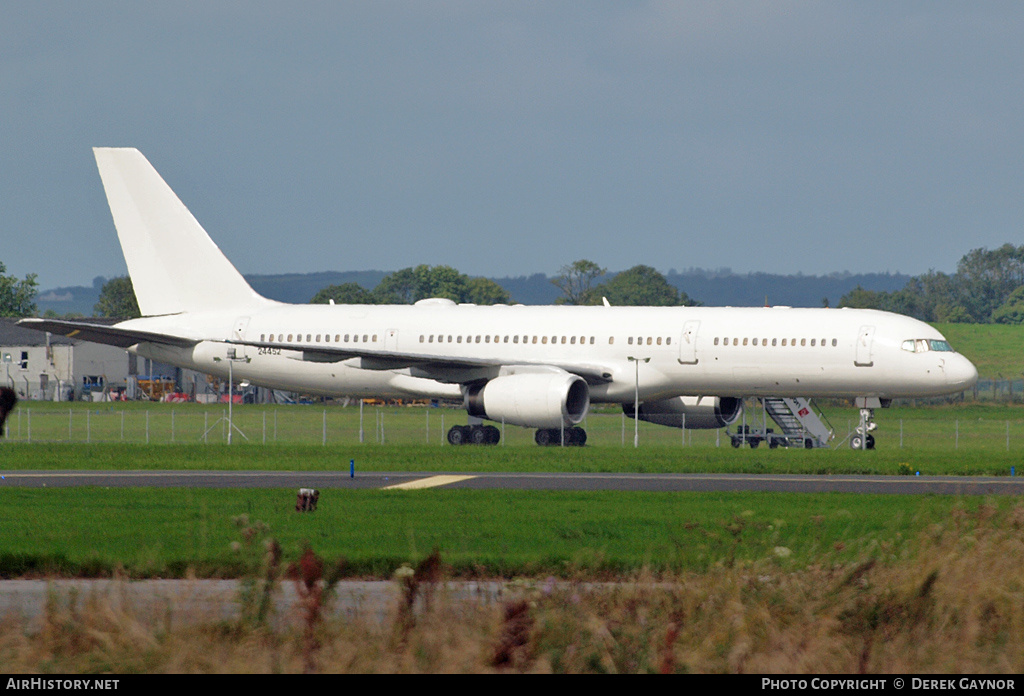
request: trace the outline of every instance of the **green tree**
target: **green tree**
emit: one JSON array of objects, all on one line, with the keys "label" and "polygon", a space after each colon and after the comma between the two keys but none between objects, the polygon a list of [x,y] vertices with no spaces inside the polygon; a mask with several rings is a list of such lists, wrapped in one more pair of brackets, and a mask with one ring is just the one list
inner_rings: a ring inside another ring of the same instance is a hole
[{"label": "green tree", "polygon": [[445,265],[437,266],[420,265],[412,269],[416,280],[416,295],[414,301],[429,298],[446,298],[457,302],[464,301],[466,293],[466,277],[453,268]]},{"label": "green tree", "polygon": [[563,292],[563,296],[555,300],[557,304],[584,305],[600,304],[600,295],[595,294],[593,285],[595,280],[606,273],[606,269],[602,268],[592,261],[581,259],[561,268],[560,274],[550,281]]},{"label": "green tree", "polygon": [[311,304],[328,304],[332,300],[338,304],[375,304],[374,295],[357,283],[349,282],[338,285],[332,285],[319,290],[310,301]]},{"label": "green tree", "polygon": [[505,290],[491,280],[484,278],[470,278],[447,265],[431,266],[422,264],[417,266],[399,270],[385,276],[372,292],[373,299],[379,304],[411,304],[421,299],[434,298],[444,298],[461,303],[471,303],[485,305],[510,302],[510,296]]},{"label": "green tree", "polygon": [[1014,290],[1003,304],[992,312],[992,319],[993,323],[1007,324],[1024,324],[1024,284]]},{"label": "green tree", "polygon": [[95,315],[105,317],[125,319],[141,317],[141,314],[130,277],[122,276],[108,280],[103,286],[100,292],[99,300],[93,309]]},{"label": "green tree", "polygon": [[374,298],[378,304],[413,304],[418,298],[418,282],[413,268],[409,267],[389,274],[382,279],[372,292]]},{"label": "green tree", "polygon": [[991,251],[985,248],[973,249],[958,262],[956,277],[960,302],[975,322],[991,322],[993,311],[1005,303],[1011,294],[1024,283],[1024,246],[1016,247],[1008,243]]},{"label": "green tree", "polygon": [[466,301],[478,305],[511,304],[511,297],[509,292],[493,281],[482,277],[473,277],[466,280]]},{"label": "green tree", "polygon": [[6,266],[0,261],[0,316],[7,317],[23,317],[36,314],[37,310],[35,300],[38,284],[36,280],[36,274],[27,274],[23,280],[18,280],[15,276],[6,274]]},{"label": "green tree", "polygon": [[[677,306],[681,304],[681,292],[669,283],[665,277],[654,268],[644,265],[638,265],[618,274],[609,281],[594,288],[593,294],[597,297],[606,297],[612,306]],[[691,302],[688,296],[686,300]]]}]

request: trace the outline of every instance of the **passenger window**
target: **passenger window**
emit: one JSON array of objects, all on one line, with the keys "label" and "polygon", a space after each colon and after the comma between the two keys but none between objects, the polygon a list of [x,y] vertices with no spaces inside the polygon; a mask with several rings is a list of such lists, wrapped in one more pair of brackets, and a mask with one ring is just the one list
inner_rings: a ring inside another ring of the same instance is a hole
[{"label": "passenger window", "polygon": [[561,343],[564,344],[565,344],[567,339],[565,338],[567,337],[563,336],[561,338]]},{"label": "passenger window", "polygon": [[334,339],[335,343],[340,342],[340,334],[336,334]]},{"label": "passenger window", "polygon": [[543,336],[542,339],[542,344],[547,344],[548,338],[547,336]]},{"label": "passenger window", "polygon": [[811,339],[811,347],[814,347],[816,344],[816,339]]},{"label": "passenger window", "polygon": [[462,343],[462,336],[460,335],[458,336],[457,337],[456,342],[460,344]]},{"label": "passenger window", "polygon": [[744,346],[748,345],[748,339],[746,338],[743,339],[743,344]]},{"label": "passenger window", "polygon": [[519,337],[520,336],[517,335],[513,336],[513,342],[514,344],[518,344],[519,342]]},{"label": "passenger window", "polygon": [[652,345],[652,337],[647,337],[647,345]]},{"label": "passenger window", "polygon": [[424,343],[425,341],[425,337],[422,335],[419,336],[419,341],[420,343]]},{"label": "passenger window", "polygon": [[832,339],[832,346],[835,347],[837,346],[837,339]]},{"label": "passenger window", "polygon": [[634,341],[633,337],[631,336],[629,337],[628,338],[628,345],[633,345]]},{"label": "passenger window", "polygon": [[806,339],[801,339],[800,341],[800,345],[802,346],[806,346]]},{"label": "passenger window", "polygon": [[612,336],[610,336],[608,341],[609,345],[613,345],[614,343],[614,337]]},{"label": "passenger window", "polygon": [[576,336],[572,336],[570,340],[570,345],[575,345],[576,343]]},{"label": "passenger window", "polygon": [[[485,339],[485,343],[490,343],[490,335],[488,335],[484,337]],[[479,343],[479,340],[478,341]]]}]

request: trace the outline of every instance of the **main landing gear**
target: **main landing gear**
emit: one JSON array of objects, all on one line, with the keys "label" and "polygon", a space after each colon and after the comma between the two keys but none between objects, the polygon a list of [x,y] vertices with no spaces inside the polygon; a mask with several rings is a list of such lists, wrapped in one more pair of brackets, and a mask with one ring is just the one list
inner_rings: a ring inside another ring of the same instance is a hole
[{"label": "main landing gear", "polygon": [[535,435],[535,442],[541,446],[558,446],[563,444],[563,432],[564,434],[564,446],[576,446],[583,447],[586,443],[587,437],[586,432],[583,428],[577,427],[572,427],[563,429],[538,429]]},{"label": "main landing gear", "polygon": [[499,443],[501,438],[501,433],[497,427],[489,425],[467,425],[463,426],[455,425],[447,432],[447,439],[450,445],[456,445],[472,444],[479,445],[494,445]]},{"label": "main landing gear", "polygon": [[[457,425],[452,427],[447,434],[447,439],[450,445],[494,445],[499,443],[501,438],[501,432],[497,427],[490,425],[473,424],[463,426]],[[535,436],[535,442],[542,446],[558,446],[563,444],[563,432],[565,446],[585,446],[587,438],[586,431],[578,426],[562,429],[537,429]]]}]

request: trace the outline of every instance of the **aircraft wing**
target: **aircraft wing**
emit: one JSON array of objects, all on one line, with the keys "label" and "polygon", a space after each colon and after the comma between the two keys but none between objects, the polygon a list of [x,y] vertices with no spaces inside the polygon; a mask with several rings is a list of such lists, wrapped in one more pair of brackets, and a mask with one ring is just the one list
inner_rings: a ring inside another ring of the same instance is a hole
[{"label": "aircraft wing", "polygon": [[[352,358],[359,358],[359,368],[371,370],[388,370],[413,368],[439,381],[454,382],[464,381],[462,375],[471,371],[490,368],[495,369],[511,364],[497,359],[436,355],[362,348],[350,345],[344,346],[307,345],[276,342],[260,342],[229,340],[229,344],[250,346],[262,349],[302,352],[302,360],[317,362],[338,362]],[[591,363],[515,360],[514,365],[528,365],[536,367],[554,367],[582,377],[590,383],[611,382],[613,371],[609,366]]]},{"label": "aircraft wing", "polygon": [[120,328],[116,325],[107,325],[84,321],[33,318],[19,320],[18,325],[30,329],[56,334],[75,339],[127,348],[138,343],[144,342],[183,347],[193,346],[200,341],[173,335],[140,330]]}]

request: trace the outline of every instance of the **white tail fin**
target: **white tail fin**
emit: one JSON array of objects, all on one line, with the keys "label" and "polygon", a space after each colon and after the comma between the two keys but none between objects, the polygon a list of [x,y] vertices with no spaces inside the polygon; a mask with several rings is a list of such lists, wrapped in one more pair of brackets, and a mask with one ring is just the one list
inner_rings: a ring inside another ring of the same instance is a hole
[{"label": "white tail fin", "polygon": [[141,312],[145,316],[169,314],[207,309],[237,308],[243,310],[271,302],[254,291],[211,239],[202,227],[144,156],[135,148],[94,148],[95,157]]}]

